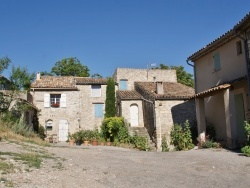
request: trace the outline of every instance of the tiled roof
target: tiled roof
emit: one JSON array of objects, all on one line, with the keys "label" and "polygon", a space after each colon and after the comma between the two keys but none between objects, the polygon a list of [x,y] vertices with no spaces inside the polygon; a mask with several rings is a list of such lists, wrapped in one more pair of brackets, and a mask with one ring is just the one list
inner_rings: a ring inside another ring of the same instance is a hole
[{"label": "tiled roof", "polygon": [[117,90],[117,96],[121,98],[122,99],[142,99],[142,97],[138,92],[134,91],[127,91],[129,90],[123,91],[119,90],[118,92]]},{"label": "tiled roof", "polygon": [[48,88],[55,89],[76,89],[74,78],[73,76],[41,76],[40,80],[36,80],[31,84],[31,88],[36,89],[36,88],[41,89],[50,89]]},{"label": "tiled roof", "polygon": [[231,29],[213,41],[201,49],[197,51],[187,58],[189,60],[194,61],[205,55],[221,46],[236,37],[235,31],[237,31],[237,32],[243,29],[245,29],[245,27],[250,27],[250,12],[242,19]]},{"label": "tiled roof", "polygon": [[105,78],[97,78],[81,77],[75,77],[75,81],[77,85],[81,85],[94,84],[101,84],[106,85],[107,83],[107,79]]},{"label": "tiled roof", "polygon": [[232,85],[228,84],[222,84],[224,85],[220,85],[209,89],[202,92],[198,93],[191,97],[192,98],[204,98],[212,95],[216,93],[226,89],[230,87]]},{"label": "tiled roof", "polygon": [[135,85],[137,87],[141,90],[149,94],[156,99],[188,99],[194,95],[195,93],[193,88],[192,88],[176,82],[163,82],[163,94],[157,94],[156,91],[156,83],[150,82],[136,82]]}]

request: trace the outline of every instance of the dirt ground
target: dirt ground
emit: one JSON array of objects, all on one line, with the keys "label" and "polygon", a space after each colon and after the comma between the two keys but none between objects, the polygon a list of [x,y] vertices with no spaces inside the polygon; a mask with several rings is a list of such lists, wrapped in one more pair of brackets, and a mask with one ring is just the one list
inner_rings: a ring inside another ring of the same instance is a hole
[{"label": "dirt ground", "polygon": [[228,151],[223,149],[195,150],[179,152],[145,152],[109,146],[84,147],[82,146],[69,146],[65,143],[58,144],[46,148],[29,145],[5,142],[0,142],[0,152],[32,152],[43,153],[49,156],[54,156],[51,158],[44,158],[40,169],[30,168],[29,170],[21,164],[17,164],[10,156],[0,155],[0,160],[21,165],[15,172],[0,175],[1,179],[0,187],[5,187],[9,186],[21,188],[73,188],[84,187],[88,188],[131,187],[141,187],[145,188],[160,187],[176,187],[180,188],[185,187],[238,187],[250,187],[250,159],[235,152]]}]

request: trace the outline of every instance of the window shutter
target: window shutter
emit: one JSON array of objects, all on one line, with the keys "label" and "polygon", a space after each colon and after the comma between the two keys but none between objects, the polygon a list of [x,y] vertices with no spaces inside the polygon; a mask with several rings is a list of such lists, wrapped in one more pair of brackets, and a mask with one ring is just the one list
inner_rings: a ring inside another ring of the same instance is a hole
[{"label": "window shutter", "polygon": [[103,117],[103,104],[95,104],[95,116],[96,118],[101,117]]},{"label": "window shutter", "polygon": [[61,98],[60,105],[61,107],[66,108],[66,94],[61,94]]},{"label": "window shutter", "polygon": [[214,70],[217,71],[221,69],[220,58],[220,57],[219,53],[215,53],[213,57],[214,57]]},{"label": "window shutter", "polygon": [[50,94],[44,94],[44,107],[48,108],[49,106],[50,108]]},{"label": "window shutter", "polygon": [[101,85],[92,85],[91,88],[92,92],[91,90],[92,94],[92,97],[101,97]]},{"label": "window shutter", "polygon": [[127,90],[127,80],[120,80],[120,90]]}]

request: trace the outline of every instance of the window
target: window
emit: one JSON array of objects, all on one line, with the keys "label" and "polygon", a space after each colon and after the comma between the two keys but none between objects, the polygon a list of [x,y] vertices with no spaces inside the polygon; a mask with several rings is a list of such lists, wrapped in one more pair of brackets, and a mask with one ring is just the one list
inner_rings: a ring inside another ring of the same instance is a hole
[{"label": "window", "polygon": [[220,60],[220,56],[218,52],[216,53],[215,53],[213,57],[214,61],[214,71],[219,71],[221,68]]},{"label": "window", "polygon": [[64,107],[65,109],[66,105],[66,94],[44,94],[44,107],[51,107],[55,108]]},{"label": "window", "polygon": [[46,131],[52,131],[53,129],[53,121],[52,120],[48,120],[46,123]]},{"label": "window", "polygon": [[119,86],[120,90],[127,90],[127,80],[120,80]]},{"label": "window", "polygon": [[242,54],[242,48],[241,41],[237,41],[239,42],[236,42],[236,46],[237,54],[238,55]]},{"label": "window", "polygon": [[96,118],[100,118],[104,117],[103,110],[103,104],[94,104],[95,116]]},{"label": "window", "polygon": [[60,104],[61,94],[51,94],[50,97],[50,106],[55,108],[60,107]]},{"label": "window", "polygon": [[91,85],[91,96],[94,97],[101,97],[101,85]]}]

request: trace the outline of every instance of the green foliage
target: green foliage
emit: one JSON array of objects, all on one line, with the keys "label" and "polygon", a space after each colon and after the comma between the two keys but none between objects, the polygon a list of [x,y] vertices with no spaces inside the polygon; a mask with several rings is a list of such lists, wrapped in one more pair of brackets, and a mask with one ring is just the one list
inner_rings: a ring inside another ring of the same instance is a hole
[{"label": "green foliage", "polygon": [[109,78],[107,84],[106,94],[105,109],[105,117],[107,118],[111,117],[115,117],[116,113],[116,107],[115,100],[116,102],[115,95],[115,83],[113,79],[111,78]]},{"label": "green foliage", "polygon": [[21,120],[15,123],[15,124],[11,126],[12,131],[17,134],[19,134],[26,137],[34,137],[35,135],[32,129],[33,128],[27,125],[26,124],[24,121]]},{"label": "green foliage", "polygon": [[243,153],[248,157],[250,157],[250,146],[246,146],[242,148],[241,149],[242,154]]},{"label": "green foliage", "polygon": [[11,60],[7,57],[2,57],[4,58],[0,58],[0,73],[1,75],[3,71],[8,68],[8,67],[11,62]]},{"label": "green foliage", "polygon": [[32,80],[34,80],[35,76],[35,74],[29,74],[27,68],[23,68],[19,67],[15,68],[13,65],[12,69],[12,72],[10,78],[11,84],[12,82],[12,89],[15,90],[29,90]]},{"label": "green foliage", "polygon": [[250,123],[249,123],[246,121],[244,121],[244,127],[246,135],[247,135],[248,143],[250,146]]},{"label": "green foliage", "polygon": [[129,139],[129,134],[127,128],[125,124],[124,119],[123,117],[108,117],[110,118],[105,118],[102,123],[101,130],[102,134],[105,139],[110,139],[111,141],[115,141],[113,140],[118,139],[118,141],[124,143],[129,142],[130,138]]},{"label": "green foliage", "polygon": [[134,144],[135,148],[136,148],[142,151],[146,151],[149,150],[148,141],[146,137],[142,136],[140,136],[136,133],[132,138],[132,143]]},{"label": "green foliage", "polygon": [[43,126],[39,126],[38,134],[41,139],[44,140],[46,138],[45,129]]},{"label": "green foliage", "polygon": [[172,127],[170,135],[171,137],[171,144],[173,144],[175,146],[176,150],[188,150],[193,148],[195,146],[192,143],[192,138],[189,123],[187,119],[183,126],[181,125],[176,124]]},{"label": "green foliage", "polygon": [[24,161],[24,163],[28,165],[30,167],[40,168],[42,160],[40,156],[38,154],[30,153],[21,153],[23,154],[19,154],[18,156],[13,159],[18,160]]},{"label": "green foliage", "polygon": [[167,141],[165,134],[162,138],[162,143],[161,148],[162,146],[162,152],[168,152],[169,150],[169,148],[167,142]]},{"label": "green foliage", "polygon": [[91,78],[103,78],[100,74],[96,73],[92,75],[91,74]]},{"label": "green foliage", "polygon": [[159,64],[161,65],[157,68],[160,69],[164,69],[168,70],[173,69],[171,70],[176,70],[177,80],[177,82],[185,85],[190,87],[194,87],[194,82],[193,75],[189,73],[188,73],[185,71],[183,66],[170,66],[170,67],[166,65],[162,64]]},{"label": "green foliage", "polygon": [[220,148],[221,147],[219,143],[215,142],[212,141],[214,140],[207,139],[203,142],[201,142],[201,148]]},{"label": "green foliage", "polygon": [[56,62],[56,63],[52,68],[51,74],[52,73],[53,73],[58,76],[71,76],[88,77],[89,75],[89,71],[88,67],[81,64],[79,60],[75,57],[69,57],[71,58],[66,58],[61,60],[61,61]]}]

